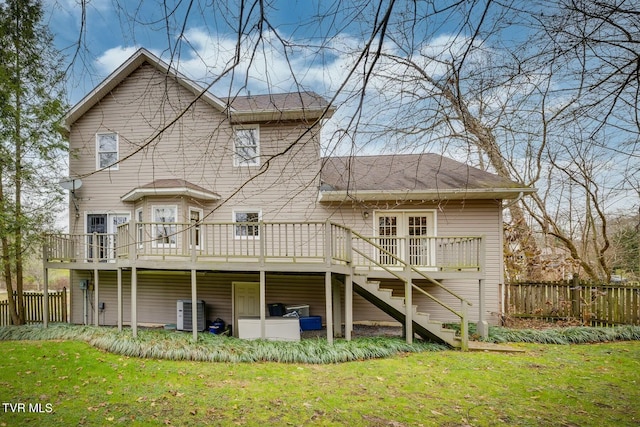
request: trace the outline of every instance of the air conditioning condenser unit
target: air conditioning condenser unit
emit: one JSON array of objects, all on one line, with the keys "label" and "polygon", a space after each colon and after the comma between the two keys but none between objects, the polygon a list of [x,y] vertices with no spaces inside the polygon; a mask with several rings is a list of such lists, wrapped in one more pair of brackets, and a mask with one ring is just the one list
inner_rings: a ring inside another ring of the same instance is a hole
[{"label": "air conditioning condenser unit", "polygon": [[[183,331],[192,331],[193,317],[192,300],[189,299],[177,300],[177,315],[176,330]],[[205,302],[202,300],[197,300],[197,330],[202,331],[206,330]]]}]

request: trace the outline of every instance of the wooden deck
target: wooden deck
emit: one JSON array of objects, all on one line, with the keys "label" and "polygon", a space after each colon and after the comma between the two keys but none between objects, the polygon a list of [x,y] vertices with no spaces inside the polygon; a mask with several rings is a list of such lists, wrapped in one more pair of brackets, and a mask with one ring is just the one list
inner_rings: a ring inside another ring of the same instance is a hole
[{"label": "wooden deck", "polygon": [[331,271],[339,273],[353,268],[355,272],[381,278],[392,277],[404,269],[402,260],[437,279],[458,277],[473,278],[481,277],[483,273],[483,239],[479,236],[364,237],[341,225],[329,222],[237,223],[138,223],[130,222],[119,226],[116,234],[59,234],[46,236],[44,252],[45,267],[87,270],[112,270],[132,267],[169,270],[270,271],[306,272]]},{"label": "wooden deck", "polygon": [[[340,325],[341,321],[334,322],[332,305],[340,298],[333,292],[334,274],[343,274],[345,279],[345,330],[350,330],[352,322],[352,295],[356,286],[367,291],[382,309],[395,315],[405,326],[407,343],[412,341],[414,326],[417,333],[466,349],[468,341],[467,308],[471,303],[439,282],[447,278],[477,279],[481,285],[484,277],[484,242],[481,236],[401,236],[367,237],[341,225],[329,222],[237,223],[136,223],[132,221],[119,226],[116,234],[67,234],[46,236],[43,251],[45,273],[50,268],[93,270],[97,289],[98,285],[98,270],[114,270],[131,269],[131,322],[135,337],[137,329],[137,271],[143,269],[191,271],[192,301],[196,304],[197,286],[196,271],[213,271],[260,272],[260,318],[264,329],[266,272],[305,273],[324,273],[325,279],[327,339],[333,341],[332,329]],[[460,338],[424,313],[419,313],[411,300],[414,290],[460,318],[461,330]],[[379,278],[390,278],[405,283],[403,297],[392,296],[388,289],[379,289],[375,281]],[[456,301],[459,309],[446,303],[415,284],[414,280],[425,281],[445,292]],[[122,276],[118,273],[118,326],[122,329]],[[480,296],[479,325],[484,325],[484,298]],[[197,339],[196,315],[193,319],[194,340]],[[95,291],[95,308],[100,302]]]}]

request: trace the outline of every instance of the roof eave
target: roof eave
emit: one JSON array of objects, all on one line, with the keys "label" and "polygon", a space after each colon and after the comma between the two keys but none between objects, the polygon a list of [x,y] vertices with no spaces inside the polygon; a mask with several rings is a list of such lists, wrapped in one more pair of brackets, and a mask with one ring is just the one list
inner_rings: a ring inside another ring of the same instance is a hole
[{"label": "roof eave", "polygon": [[141,48],[126,61],[115,70],[73,107],[69,111],[64,117],[63,122],[63,126],[67,132],[70,132],[71,125],[122,82],[129,75],[144,63],[147,62],[169,76],[177,79],[179,83],[190,91],[221,111],[228,109],[233,112],[231,108],[197,84],[192,82],[179,72],[173,69],[165,62],[151,53],[147,49]]},{"label": "roof eave", "polygon": [[331,118],[335,110],[331,108],[306,108],[302,109],[280,110],[246,111],[237,111],[230,114],[230,122],[234,124],[264,122],[276,122],[302,120],[309,122],[314,122],[318,120]]},{"label": "roof eave", "polygon": [[186,187],[174,187],[172,188],[137,188],[122,196],[121,197],[121,201],[126,202],[134,202],[144,197],[155,196],[185,196],[204,201],[215,201],[220,200],[221,196],[215,193],[205,192]]},{"label": "roof eave", "polygon": [[361,190],[347,191],[343,190],[329,191],[319,191],[318,201],[325,203],[352,201],[356,202],[363,201],[384,201],[388,200],[401,201],[426,201],[449,200],[475,200],[488,199],[497,200],[516,199],[522,195],[534,193],[536,190],[532,188],[498,188],[494,189],[470,189],[448,190],[398,190],[394,191],[366,190]]}]

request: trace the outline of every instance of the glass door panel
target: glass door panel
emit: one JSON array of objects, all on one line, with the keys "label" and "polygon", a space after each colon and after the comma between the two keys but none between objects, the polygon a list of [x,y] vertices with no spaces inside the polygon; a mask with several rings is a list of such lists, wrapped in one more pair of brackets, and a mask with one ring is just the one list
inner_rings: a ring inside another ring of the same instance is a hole
[{"label": "glass door panel", "polygon": [[426,237],[429,235],[428,228],[428,216],[413,216],[411,215],[407,217],[407,233],[409,241],[408,247],[409,253],[409,261],[412,265],[421,266],[426,266],[430,265],[430,260],[429,239]]},{"label": "glass door panel", "polygon": [[398,256],[399,252],[399,248],[397,236],[398,236],[398,225],[399,221],[397,216],[380,216],[378,219],[378,228],[379,244],[385,251],[380,251],[379,258],[379,262],[384,265],[392,265],[396,264],[396,260],[390,255]]}]

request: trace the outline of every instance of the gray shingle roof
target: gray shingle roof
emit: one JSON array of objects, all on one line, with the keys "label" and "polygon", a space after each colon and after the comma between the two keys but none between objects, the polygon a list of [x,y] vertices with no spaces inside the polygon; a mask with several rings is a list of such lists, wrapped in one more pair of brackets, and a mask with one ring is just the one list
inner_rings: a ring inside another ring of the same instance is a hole
[{"label": "gray shingle roof", "polygon": [[321,173],[322,189],[336,191],[359,192],[375,191],[380,192],[427,192],[440,193],[465,191],[476,192],[502,190],[514,191],[518,190],[533,191],[521,184],[499,177],[499,176],[436,154],[400,154],[392,155],[341,157],[332,157],[324,158]]},{"label": "gray shingle roof", "polygon": [[294,110],[323,109],[328,106],[328,102],[320,96],[312,92],[296,92],[294,93],[268,94],[260,95],[241,96],[230,98],[222,98],[221,100],[232,107],[235,111],[241,112],[287,111]]}]

